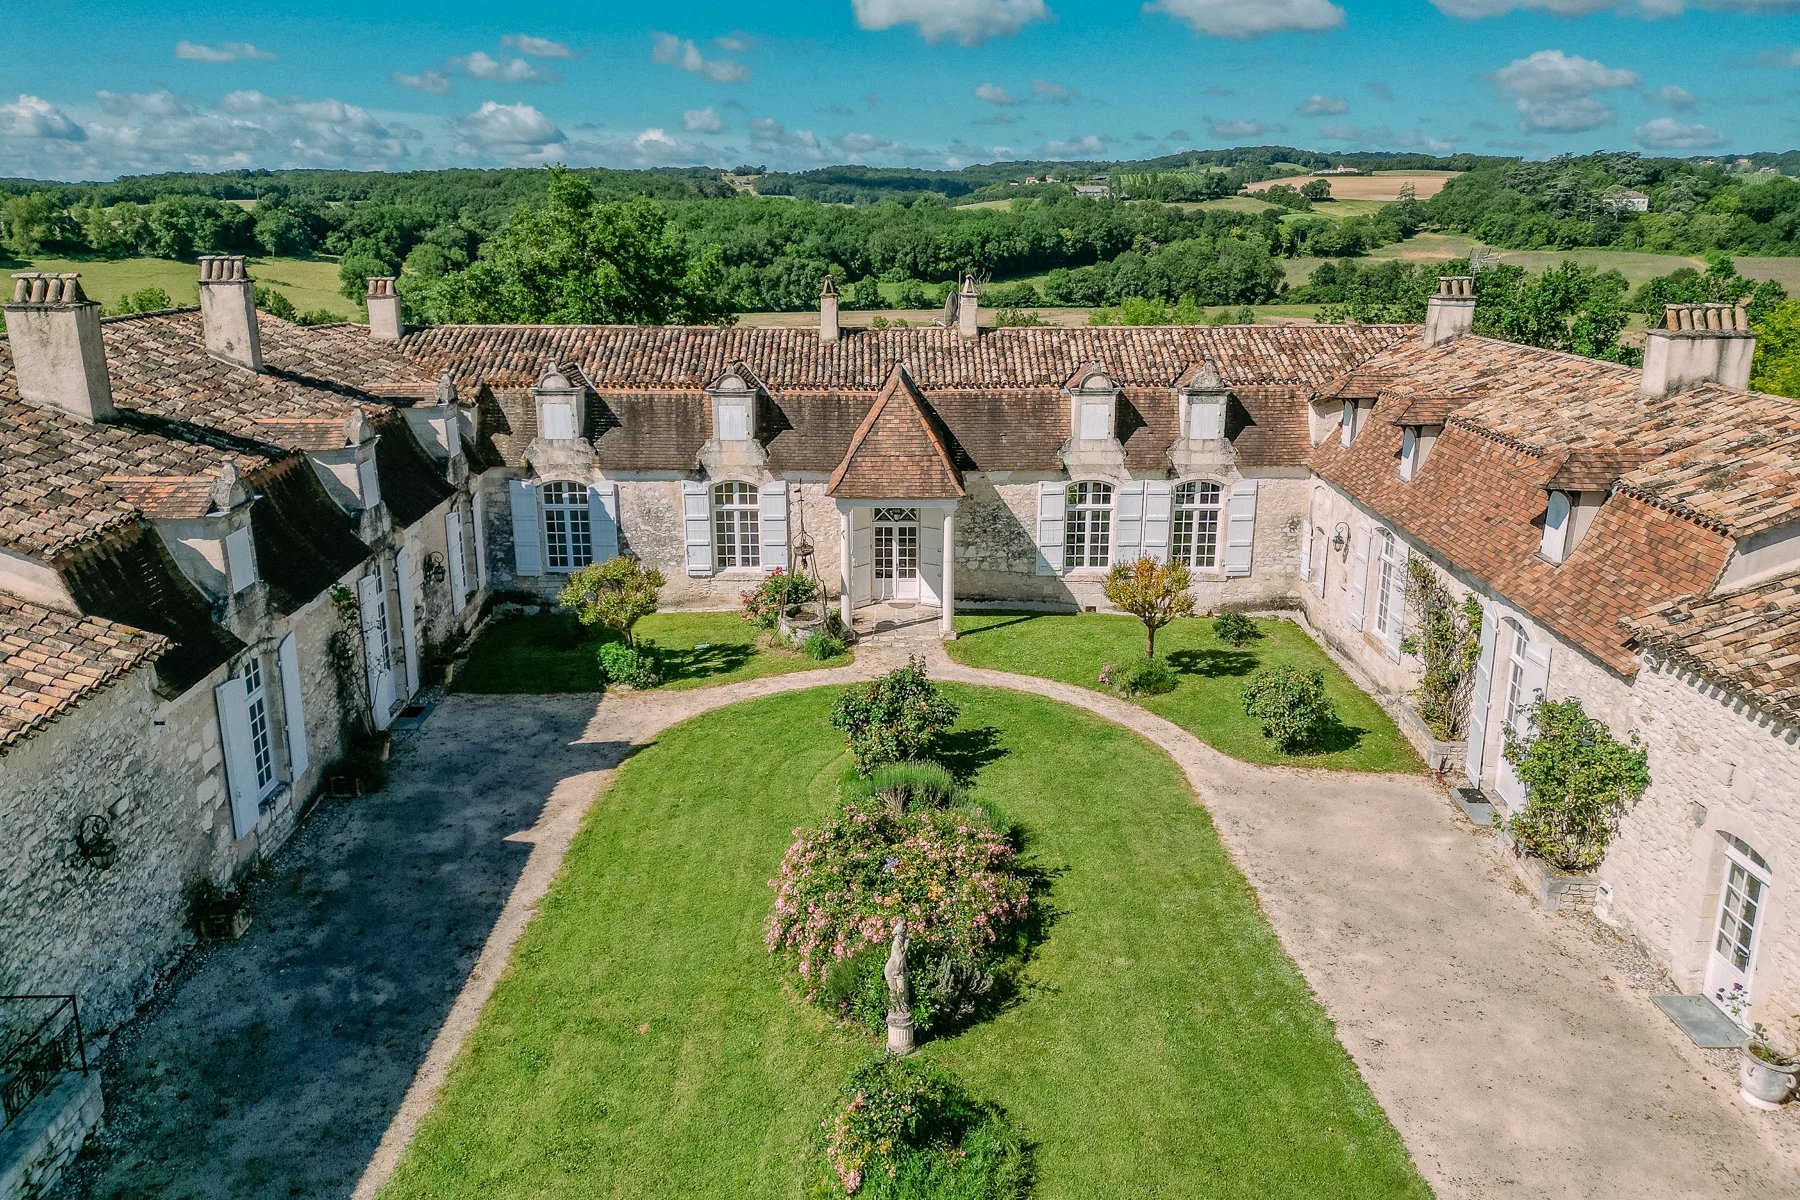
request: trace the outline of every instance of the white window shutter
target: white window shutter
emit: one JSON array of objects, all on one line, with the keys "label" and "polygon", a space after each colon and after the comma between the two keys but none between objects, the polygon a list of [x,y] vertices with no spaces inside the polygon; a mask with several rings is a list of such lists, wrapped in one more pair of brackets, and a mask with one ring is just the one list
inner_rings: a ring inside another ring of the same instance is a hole
[{"label": "white window shutter", "polygon": [[310,762],[307,745],[304,707],[296,636],[290,632],[280,642],[277,656],[282,688],[286,743],[288,749],[290,778],[297,780],[307,771]]},{"label": "white window shutter", "polygon": [[358,463],[357,469],[363,509],[375,508],[381,501],[381,493],[378,467],[372,456]]},{"label": "white window shutter", "polygon": [[251,528],[246,524],[228,534],[225,541],[225,548],[230,589],[233,595],[246,589],[256,582],[257,576]]},{"label": "white window shutter", "polygon": [[1192,400],[1190,404],[1190,417],[1189,438],[1197,440],[1215,440],[1224,438],[1224,403],[1222,399],[1205,398]]},{"label": "white window shutter", "polygon": [[711,491],[706,482],[683,481],[683,509],[685,536],[686,572],[690,577],[704,577],[713,574]]},{"label": "white window shutter", "polygon": [[472,584],[475,588],[485,588],[487,584],[486,537],[485,529],[486,507],[486,494],[481,491],[476,491],[473,496],[471,506],[471,519],[473,526],[473,560],[474,566]]},{"label": "white window shutter", "polygon": [[412,564],[415,554],[412,545],[400,547],[396,555],[395,562],[403,657],[405,696],[410,697],[416,693],[420,684],[419,665],[419,648],[415,612],[415,591],[412,578]]},{"label": "white window shutter", "polygon": [[603,563],[619,556],[620,542],[618,485],[613,480],[590,484],[588,491],[591,543],[591,562]]},{"label": "white window shutter", "polygon": [[1113,559],[1115,563],[1134,561],[1145,553],[1144,540],[1146,485],[1145,481],[1130,481],[1115,488]]},{"label": "white window shutter", "polygon": [[1398,662],[1401,657],[1401,645],[1405,620],[1406,575],[1407,553],[1395,540],[1396,558],[1389,582],[1387,600],[1389,617],[1385,643],[1386,656],[1392,661]]},{"label": "white window shutter", "polygon": [[1492,615],[1484,608],[1480,625],[1479,652],[1469,704],[1469,710],[1465,734],[1466,740],[1465,770],[1470,782],[1478,784],[1482,781],[1489,709],[1491,705],[1491,684],[1497,634],[1497,626]]},{"label": "white window shutter", "polygon": [[1325,597],[1329,559],[1331,551],[1330,541],[1326,538],[1323,528],[1315,527],[1314,532],[1316,563],[1316,570],[1314,578],[1315,594],[1321,598]]},{"label": "white window shutter", "polygon": [[1080,405],[1080,426],[1079,435],[1081,440],[1105,440],[1114,436],[1112,403],[1092,400],[1085,400]]},{"label": "white window shutter", "polygon": [[1144,516],[1142,554],[1165,562],[1169,555],[1172,500],[1172,486],[1168,481],[1152,480],[1145,483]]},{"label": "white window shutter", "polygon": [[378,728],[386,728],[390,722],[393,703],[393,675],[391,657],[391,642],[384,633],[386,592],[383,576],[378,572],[362,576],[357,583],[361,628],[372,718]]},{"label": "white window shutter", "polygon": [[453,507],[445,514],[446,558],[452,601],[452,611],[459,610],[466,603],[467,595],[462,513]]},{"label": "white window shutter", "polygon": [[535,489],[522,480],[508,480],[515,561],[515,575],[522,577],[543,575],[543,557],[539,531],[538,501]]},{"label": "white window shutter", "polygon": [[1531,703],[1546,694],[1549,676],[1550,647],[1527,643],[1524,654],[1525,663],[1521,681],[1521,690]]},{"label": "white window shutter", "polygon": [[1568,536],[1571,511],[1570,495],[1567,491],[1553,490],[1548,495],[1539,555],[1551,563],[1561,564],[1566,557],[1569,540]]},{"label": "white window shutter", "polygon": [[1313,529],[1309,520],[1304,525],[1300,547],[1300,554],[1299,577],[1301,582],[1309,582],[1312,576],[1313,554]]},{"label": "white window shutter", "polygon": [[215,687],[215,703],[219,720],[222,752],[235,837],[241,838],[254,831],[260,815],[259,799],[252,750],[246,685],[241,677],[232,676]]},{"label": "white window shutter", "polygon": [[1227,577],[1247,577],[1252,572],[1258,480],[1244,478],[1231,486],[1228,512],[1224,572]]},{"label": "white window shutter", "polygon": [[788,486],[785,480],[777,480],[761,486],[759,499],[760,509],[761,566],[766,572],[780,567],[786,569],[789,564],[788,528],[789,502]]},{"label": "white window shutter", "polygon": [[1416,427],[1406,425],[1404,429],[1400,455],[1399,476],[1402,481],[1411,481],[1416,471],[1416,461],[1418,441]]},{"label": "white window shutter", "polygon": [[1363,630],[1365,621],[1367,576],[1369,571],[1369,556],[1371,529],[1366,523],[1359,523],[1355,537],[1355,548],[1350,577],[1350,611],[1348,615],[1349,623],[1354,630]]},{"label": "white window shutter", "polygon": [[1041,481],[1039,487],[1036,575],[1059,575],[1063,572],[1067,490],[1067,485],[1056,481]]}]

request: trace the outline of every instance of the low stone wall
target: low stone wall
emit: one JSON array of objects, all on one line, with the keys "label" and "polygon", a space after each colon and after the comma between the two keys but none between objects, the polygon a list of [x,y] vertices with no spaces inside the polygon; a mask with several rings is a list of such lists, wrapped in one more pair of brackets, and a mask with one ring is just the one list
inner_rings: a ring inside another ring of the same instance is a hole
[{"label": "low stone wall", "polygon": [[1540,859],[1523,852],[1512,838],[1502,831],[1496,842],[1516,875],[1531,893],[1540,908],[1547,912],[1589,913],[1593,911],[1599,880],[1593,873],[1579,874],[1559,870]]},{"label": "low stone wall", "polygon": [[71,1072],[55,1087],[32,1100],[17,1120],[0,1132],[0,1200],[32,1200],[52,1194],[63,1172],[101,1121],[103,1106],[100,1072],[96,1069],[84,1073]]}]

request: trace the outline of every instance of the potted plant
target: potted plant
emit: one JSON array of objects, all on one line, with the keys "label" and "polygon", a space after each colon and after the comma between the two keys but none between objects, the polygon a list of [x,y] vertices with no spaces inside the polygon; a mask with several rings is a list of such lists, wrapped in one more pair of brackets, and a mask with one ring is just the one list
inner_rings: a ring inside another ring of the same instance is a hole
[{"label": "potted plant", "polygon": [[241,889],[234,884],[220,885],[210,878],[202,877],[189,883],[187,899],[190,920],[198,936],[205,941],[232,941],[242,936],[250,926],[250,918],[245,909],[245,898]]},{"label": "potted plant", "polygon": [[1741,1048],[1739,1075],[1739,1097],[1753,1107],[1766,1110],[1775,1110],[1788,1101],[1794,1093],[1796,1080],[1800,1075],[1800,1059],[1773,1046],[1768,1039],[1762,1026],[1757,1024]]}]

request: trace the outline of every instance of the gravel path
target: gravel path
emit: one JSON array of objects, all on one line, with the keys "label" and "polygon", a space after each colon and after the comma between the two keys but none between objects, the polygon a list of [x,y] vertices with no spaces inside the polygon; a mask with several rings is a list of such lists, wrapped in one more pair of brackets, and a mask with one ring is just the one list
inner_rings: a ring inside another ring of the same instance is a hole
[{"label": "gravel path", "polygon": [[1486,837],[1464,825],[1440,789],[1422,778],[1345,775],[1256,767],[1222,756],[1161,717],[1081,688],[952,664],[927,634],[865,643],[853,665],[686,692],[590,697],[448,697],[418,733],[397,738],[392,784],[378,797],[322,805],[255,895],[252,930],[241,942],[192,957],[156,1004],[115,1040],[106,1063],[108,1127],[71,1181],[78,1196],[187,1198],[372,1197],[432,1102],[536,905],[552,883],[588,804],[631,750],[687,717],[752,698],[870,677],[921,651],[939,679],[1018,689],[1069,703],[1136,730],[1164,747],[1182,767],[1353,1056],[1440,1198],[1800,1197],[1795,1117],[1752,1115],[1732,1101],[1728,1084],[1623,977],[1621,951],[1581,924],[1539,914],[1513,884]]}]

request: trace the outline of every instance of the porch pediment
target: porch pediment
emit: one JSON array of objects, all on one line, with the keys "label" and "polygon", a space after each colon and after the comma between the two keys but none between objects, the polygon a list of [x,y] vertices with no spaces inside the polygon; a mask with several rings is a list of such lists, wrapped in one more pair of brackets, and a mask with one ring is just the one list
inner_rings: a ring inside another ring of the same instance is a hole
[{"label": "porch pediment", "polygon": [[962,479],[948,448],[947,439],[903,366],[894,366],[828,483],[825,493],[834,499],[957,499],[966,494]]}]

